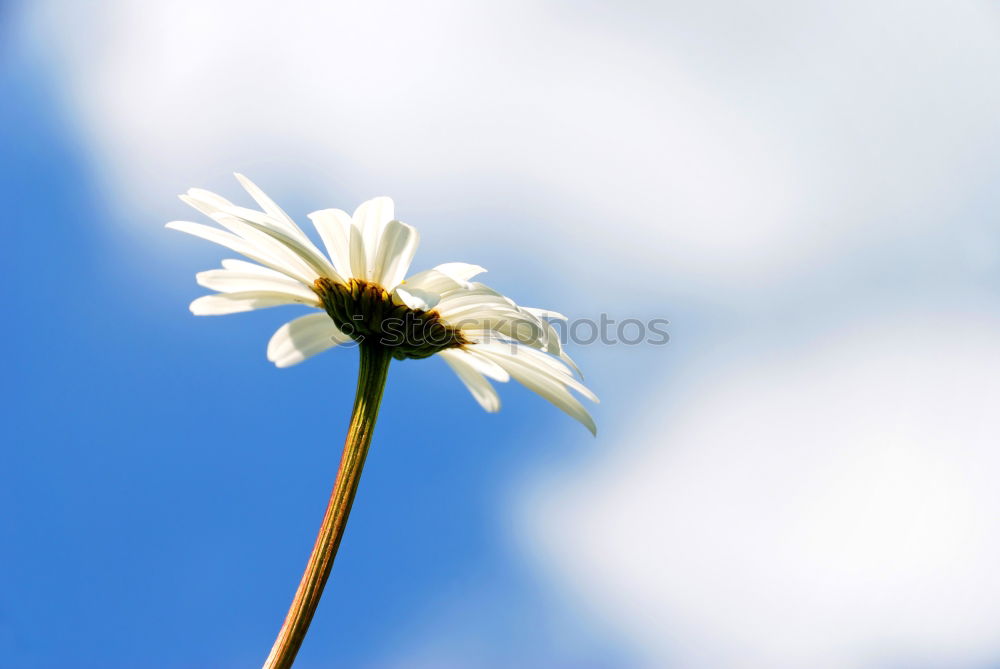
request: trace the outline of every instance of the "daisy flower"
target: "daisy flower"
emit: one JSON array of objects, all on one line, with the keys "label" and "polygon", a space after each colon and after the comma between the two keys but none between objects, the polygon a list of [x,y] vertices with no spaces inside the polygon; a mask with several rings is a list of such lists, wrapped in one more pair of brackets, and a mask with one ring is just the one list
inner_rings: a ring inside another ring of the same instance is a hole
[{"label": "daisy flower", "polygon": [[449,365],[486,412],[496,412],[501,402],[490,380],[504,382],[514,378],[596,432],[594,420],[571,391],[596,402],[598,398],[575,377],[576,366],[562,349],[559,335],[549,320],[566,318],[554,311],[523,307],[474,278],[486,270],[468,263],[446,263],[406,278],[420,238],[415,228],[395,219],[393,200],[383,196],[362,203],[352,215],[340,209],[325,209],[308,214],[326,250],[325,254],[275,202],[245,176],[235,176],[263,211],[241,207],[216,194],[193,188],[180,198],[225,229],[181,220],[166,225],[227,247],[251,260],[222,260],[222,268],[196,274],[197,283],[218,293],[194,299],[189,308],[195,315],[220,315],[290,304],[303,304],[319,310],[284,324],[274,333],[267,347],[267,357],[279,367],[291,366],[338,345],[353,342],[379,342],[397,359],[439,356]]},{"label": "daisy flower", "polygon": [[174,220],[166,226],[222,245],[247,258],[222,260],[222,268],[197,273],[198,284],[218,292],[195,299],[189,307],[195,315],[220,315],[296,303],[316,309],[281,326],[270,339],[266,355],[279,367],[288,367],[341,344],[356,343],[360,356],[357,391],[340,466],[318,536],[286,618],[264,664],[265,669],[291,668],[330,574],[358,486],[376,422],[390,361],[438,356],[450,366],[483,408],[494,413],[501,405],[492,381],[516,380],[548,400],[596,433],[593,419],[573,393],[597,402],[596,396],[575,377],[576,366],[563,350],[552,320],[565,318],[556,312],[524,307],[475,279],[484,269],[467,263],[447,263],[405,278],[419,242],[416,229],[395,219],[393,200],[382,196],[363,203],[351,215],[340,209],[319,210],[309,215],[326,253],[272,200],[241,174],[236,177],[262,210],[248,209],[202,189],[190,189],[181,199],[222,227]]}]

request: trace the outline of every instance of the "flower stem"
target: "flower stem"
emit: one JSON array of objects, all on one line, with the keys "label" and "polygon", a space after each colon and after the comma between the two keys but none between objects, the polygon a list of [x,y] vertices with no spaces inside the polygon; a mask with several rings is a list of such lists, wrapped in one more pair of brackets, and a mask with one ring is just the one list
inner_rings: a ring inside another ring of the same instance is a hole
[{"label": "flower stem", "polygon": [[312,619],[332,568],[358,486],[375,425],[391,359],[390,350],[375,343],[360,344],[360,360],[358,382],[354,406],[339,469],[328,506],[313,549],[290,608],[278,636],[264,665],[264,669],[286,669],[291,667]]}]

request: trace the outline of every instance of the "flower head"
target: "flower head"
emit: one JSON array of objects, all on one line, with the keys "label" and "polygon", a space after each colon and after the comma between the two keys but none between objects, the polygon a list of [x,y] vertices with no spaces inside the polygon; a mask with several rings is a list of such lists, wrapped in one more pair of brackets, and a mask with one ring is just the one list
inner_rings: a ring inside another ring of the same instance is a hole
[{"label": "flower head", "polygon": [[196,274],[198,284],[219,292],[193,300],[190,309],[196,315],[226,314],[288,304],[303,304],[320,310],[285,323],[272,337],[267,347],[267,357],[279,367],[288,367],[337,345],[353,341],[375,343],[388,349],[396,359],[440,356],[451,367],[484,409],[492,413],[500,408],[499,398],[489,379],[504,382],[514,378],[596,432],[594,421],[571,390],[595,402],[598,398],[575,377],[576,366],[562,349],[559,335],[549,320],[566,318],[556,312],[524,307],[473,278],[486,270],[468,263],[446,263],[406,278],[420,238],[414,228],[395,219],[393,200],[383,196],[362,203],[352,215],[340,209],[325,209],[308,214],[327,252],[322,252],[307,234],[273,201],[245,176],[235,176],[263,211],[241,207],[213,193],[193,188],[180,198],[224,228],[177,220],[166,226],[215,242],[253,260],[222,260],[222,268]]}]

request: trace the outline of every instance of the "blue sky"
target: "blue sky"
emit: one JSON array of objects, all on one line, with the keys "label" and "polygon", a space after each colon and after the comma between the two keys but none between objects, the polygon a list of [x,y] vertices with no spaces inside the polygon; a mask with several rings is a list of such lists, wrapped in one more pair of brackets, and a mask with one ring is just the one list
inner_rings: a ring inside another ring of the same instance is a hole
[{"label": "blue sky", "polygon": [[54,0],[12,5],[1,21],[2,177],[14,243],[2,246],[15,308],[3,337],[15,360],[7,391],[0,542],[0,651],[13,667],[244,667],[262,661],[291,599],[331,487],[354,386],[355,354],[335,350],[292,369],[276,370],[263,355],[268,337],[294,310],[196,319],[186,305],[201,293],[192,274],[217,265],[222,250],[163,229],[163,222],[190,216],[175,194],[197,185],[239,198],[232,171],[246,172],[295,217],[387,193],[423,236],[416,267],[459,259],[487,266],[489,282],[520,301],[587,318],[669,318],[670,345],[570,347],[598,395],[598,438],[516,384],[501,386],[502,412],[485,415],[440,360],[395,364],[351,525],[298,666],[420,667],[975,668],[996,666],[1000,497],[996,491],[1000,251],[996,182],[1000,153],[1000,17],[989,3],[738,3],[450,3],[290,3],[102,3],[86,8]]},{"label": "blue sky", "polygon": [[[28,327],[7,330],[15,372],[7,400],[9,438],[4,480],[2,641],[12,667],[251,666],[266,654],[300,575],[333,480],[353,395],[356,353],[344,350],[291,370],[277,371],[262,355],[269,332],[288,317],[271,312],[230,319],[195,319],[186,304],[201,292],[191,275],[218,253],[195,241],[171,261],[129,252],[130,239],[115,239],[107,220],[115,216],[94,183],[86,153],[36,66],[8,53],[3,68],[5,156],[3,176],[17,243],[7,253],[16,314]],[[533,580],[498,534],[498,487],[525,463],[577,457],[552,439],[562,430],[591,449],[586,432],[518,387],[504,388],[504,415],[484,415],[443,363],[396,363],[383,407],[383,419],[334,577],[314,624],[319,631],[300,655],[301,666],[325,666],[331,656],[352,666],[379,666],[405,645],[429,609],[445,598],[472,593],[451,622],[457,643],[491,648],[482,661],[497,666],[582,653],[577,647],[561,650],[544,637],[548,605],[534,590]],[[583,637],[584,622],[570,623],[598,667],[617,654],[609,640]],[[517,641],[504,650],[494,644],[501,637]],[[173,235],[150,220],[156,235]],[[151,276],[168,270],[174,280]]]}]

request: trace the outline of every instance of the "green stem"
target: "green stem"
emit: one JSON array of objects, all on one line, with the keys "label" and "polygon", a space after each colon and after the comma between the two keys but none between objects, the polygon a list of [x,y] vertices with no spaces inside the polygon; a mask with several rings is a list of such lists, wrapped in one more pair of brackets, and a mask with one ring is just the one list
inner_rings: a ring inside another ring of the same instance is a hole
[{"label": "green stem", "polygon": [[312,619],[332,568],[358,486],[375,425],[391,359],[389,349],[373,343],[363,343],[359,346],[360,358],[358,382],[354,406],[339,469],[328,506],[312,552],[288,613],[270,653],[264,664],[264,669],[286,669],[291,667]]}]

